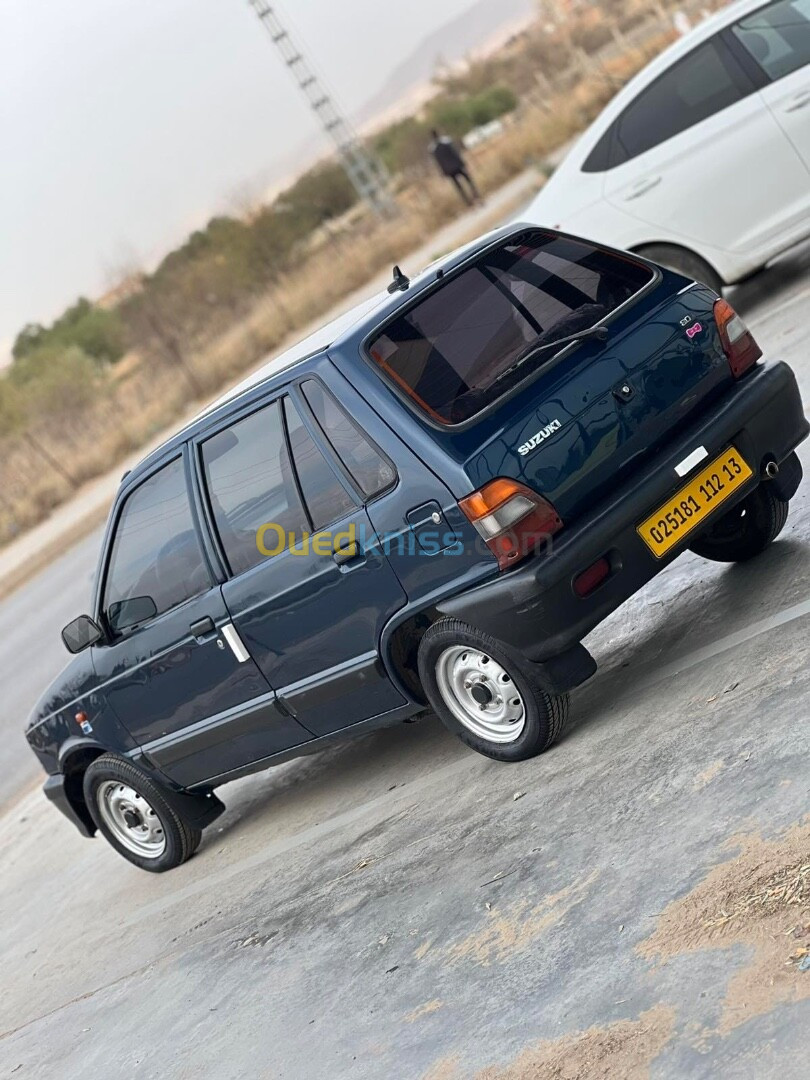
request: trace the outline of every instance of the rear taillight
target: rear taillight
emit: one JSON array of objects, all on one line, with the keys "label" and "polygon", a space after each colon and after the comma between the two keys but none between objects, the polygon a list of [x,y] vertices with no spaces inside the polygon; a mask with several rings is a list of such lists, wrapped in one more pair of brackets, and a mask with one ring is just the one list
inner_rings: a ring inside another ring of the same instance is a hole
[{"label": "rear taillight", "polygon": [[753,367],[762,355],[762,351],[742,318],[726,300],[718,299],[714,305],[714,315],[724,351],[726,355],[733,375],[738,378]]},{"label": "rear taillight", "polygon": [[490,482],[459,502],[460,508],[476,529],[498,561],[499,568],[503,569],[514,565],[563,528],[563,522],[552,505],[545,499],[524,485],[506,478],[500,478]]}]

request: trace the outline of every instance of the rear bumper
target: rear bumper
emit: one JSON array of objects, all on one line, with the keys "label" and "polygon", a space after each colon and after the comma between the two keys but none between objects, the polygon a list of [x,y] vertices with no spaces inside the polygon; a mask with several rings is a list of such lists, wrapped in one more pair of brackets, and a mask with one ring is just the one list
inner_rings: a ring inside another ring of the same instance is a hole
[{"label": "rear bumper", "polygon": [[[810,432],[793,371],[784,363],[757,369],[740,382],[709,413],[702,416],[584,518],[555,538],[553,548],[516,569],[439,604],[441,613],[461,619],[512,646],[532,660],[549,666],[549,688],[559,693],[581,683],[595,670],[580,642],[598,624],[689,547],[697,534],[693,533],[660,560],[652,554],[636,532],[637,525],[687,481],[676,474],[675,466],[701,445],[711,458],[733,443],[753,468],[755,476],[722,506],[727,510],[758,486],[765,462],[772,459],[781,464]],[[587,598],[577,597],[572,584],[577,575],[605,555],[611,560],[612,576]],[[793,467],[793,492],[799,482]]]},{"label": "rear bumper", "polygon": [[45,795],[80,832],[85,837],[92,838],[96,830],[94,825],[87,812],[83,814],[78,811],[70,800],[65,788],[65,777],[61,774],[49,775],[43,787]]}]

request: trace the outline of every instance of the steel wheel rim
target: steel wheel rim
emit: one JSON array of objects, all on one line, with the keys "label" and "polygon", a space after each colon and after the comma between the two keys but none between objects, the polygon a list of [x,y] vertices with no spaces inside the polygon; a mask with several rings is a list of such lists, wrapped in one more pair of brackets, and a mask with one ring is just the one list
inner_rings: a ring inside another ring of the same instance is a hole
[{"label": "steel wheel rim", "polygon": [[99,785],[96,796],[98,809],[105,823],[116,840],[131,853],[150,859],[159,858],[166,850],[166,838],[162,823],[157,813],[145,798],[132,787],[120,781],[106,780]]},{"label": "steel wheel rim", "polygon": [[492,743],[504,744],[516,742],[523,733],[526,722],[526,712],[522,696],[509,673],[487,653],[467,646],[457,645],[445,649],[438,658],[435,669],[438,687],[444,702],[457,720],[477,737]]}]

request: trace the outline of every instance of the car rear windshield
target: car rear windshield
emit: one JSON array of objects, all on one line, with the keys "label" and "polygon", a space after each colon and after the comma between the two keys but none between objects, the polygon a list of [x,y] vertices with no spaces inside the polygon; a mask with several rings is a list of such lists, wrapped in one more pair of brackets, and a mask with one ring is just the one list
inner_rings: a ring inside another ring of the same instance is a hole
[{"label": "car rear windshield", "polygon": [[[433,420],[444,425],[462,424],[497,400],[559,352],[552,347],[557,340],[591,328],[651,281],[654,272],[633,258],[605,251],[587,242],[536,231],[525,234],[491,250],[461,273],[448,277],[445,283],[390,323],[370,344],[369,354],[385,375]],[[534,346],[549,345],[548,349],[520,364],[521,356]]]}]

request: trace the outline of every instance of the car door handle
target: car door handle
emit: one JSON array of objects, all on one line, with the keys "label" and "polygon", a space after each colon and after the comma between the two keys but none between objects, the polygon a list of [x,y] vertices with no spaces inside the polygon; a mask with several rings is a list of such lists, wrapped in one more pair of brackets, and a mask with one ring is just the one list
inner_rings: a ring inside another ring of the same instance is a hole
[{"label": "car door handle", "polygon": [[346,564],[356,558],[360,553],[359,545],[354,541],[339,547],[335,547],[332,558],[338,566]]},{"label": "car door handle", "polygon": [[190,631],[194,638],[199,642],[208,636],[216,632],[216,626],[212,618],[206,616],[190,625]]},{"label": "car door handle", "polygon": [[785,108],[786,113],[796,111],[810,105],[810,89],[807,89],[800,92],[792,98]]},{"label": "car door handle", "polygon": [[643,195],[657,186],[661,183],[662,177],[658,176],[644,179],[633,186],[625,197],[626,201],[630,201]]}]

